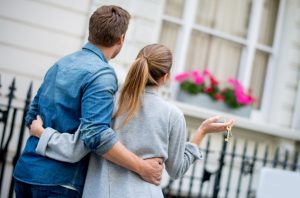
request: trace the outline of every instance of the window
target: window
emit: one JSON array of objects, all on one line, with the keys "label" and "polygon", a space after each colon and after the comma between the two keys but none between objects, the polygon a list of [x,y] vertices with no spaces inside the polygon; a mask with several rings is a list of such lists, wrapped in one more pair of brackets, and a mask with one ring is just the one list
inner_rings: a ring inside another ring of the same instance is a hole
[{"label": "window", "polygon": [[246,1],[235,0],[166,0],[162,26],[161,31],[160,42],[168,46],[173,51],[175,60],[174,67],[175,72],[196,69],[202,70],[207,67],[221,82],[225,82],[229,77],[235,77],[241,81],[243,85],[251,89],[257,100],[254,106],[259,111],[261,110],[262,100],[267,93],[264,89],[267,79],[273,76],[267,76],[268,70],[272,65],[270,59],[273,58],[274,50],[274,42],[280,4],[280,0],[244,0]]}]

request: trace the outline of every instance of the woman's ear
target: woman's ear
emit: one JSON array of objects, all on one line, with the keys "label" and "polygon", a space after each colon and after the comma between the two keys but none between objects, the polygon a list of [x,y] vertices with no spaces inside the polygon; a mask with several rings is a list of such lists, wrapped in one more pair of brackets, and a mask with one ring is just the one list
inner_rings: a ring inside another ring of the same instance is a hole
[{"label": "woman's ear", "polygon": [[165,84],[168,80],[169,78],[169,74],[168,73],[164,75],[161,79],[161,84]]}]

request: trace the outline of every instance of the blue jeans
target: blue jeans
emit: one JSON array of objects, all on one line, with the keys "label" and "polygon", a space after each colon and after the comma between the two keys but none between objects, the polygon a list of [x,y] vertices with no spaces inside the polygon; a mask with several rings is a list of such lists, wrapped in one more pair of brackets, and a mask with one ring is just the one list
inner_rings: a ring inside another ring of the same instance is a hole
[{"label": "blue jeans", "polygon": [[33,185],[25,183],[15,180],[15,188],[16,198],[79,198],[81,197],[79,193],[77,191],[73,190],[60,186],[47,186]]}]

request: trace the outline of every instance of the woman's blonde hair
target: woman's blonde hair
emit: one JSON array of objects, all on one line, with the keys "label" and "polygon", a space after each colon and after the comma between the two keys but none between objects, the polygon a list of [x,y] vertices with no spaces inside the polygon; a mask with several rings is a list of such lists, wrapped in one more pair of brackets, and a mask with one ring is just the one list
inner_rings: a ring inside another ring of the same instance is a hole
[{"label": "woman's blonde hair", "polygon": [[119,99],[118,104],[118,108],[116,112],[113,117],[113,119],[119,116],[124,114],[124,118],[121,123],[118,127],[118,129],[122,128],[129,120],[133,118],[134,114],[138,111],[141,105],[141,98],[144,92],[146,86],[159,86],[159,82],[162,77],[169,73],[172,65],[172,54],[170,50],[165,46],[160,44],[152,44],[146,46],[139,52],[126,77],[125,82],[121,90]]}]

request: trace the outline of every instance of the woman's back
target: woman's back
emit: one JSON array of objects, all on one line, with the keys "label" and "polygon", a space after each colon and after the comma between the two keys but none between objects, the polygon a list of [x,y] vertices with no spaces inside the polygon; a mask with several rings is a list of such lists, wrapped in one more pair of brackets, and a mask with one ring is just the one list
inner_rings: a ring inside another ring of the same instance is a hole
[{"label": "woman's back", "polygon": [[[166,168],[171,176],[176,177],[186,171],[190,163],[194,161],[196,157],[191,157],[192,159],[187,163],[182,163],[184,160],[184,151],[186,147],[185,142],[185,122],[181,111],[174,106],[161,99],[153,89],[147,88],[142,99],[142,106],[132,119],[122,128],[117,131],[119,139],[124,145],[128,149],[143,159],[157,157],[163,158],[166,164]],[[95,155],[92,155],[89,166],[84,192],[84,197],[89,197],[95,194],[102,198],[123,197],[154,197],[156,198],[163,197],[160,187],[144,181],[135,173],[123,168]],[[189,149],[193,156],[197,154],[197,148],[192,148],[196,146],[188,145]],[[116,119],[114,126],[118,126],[122,121],[122,116]]]}]

